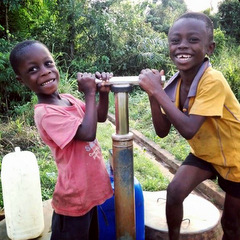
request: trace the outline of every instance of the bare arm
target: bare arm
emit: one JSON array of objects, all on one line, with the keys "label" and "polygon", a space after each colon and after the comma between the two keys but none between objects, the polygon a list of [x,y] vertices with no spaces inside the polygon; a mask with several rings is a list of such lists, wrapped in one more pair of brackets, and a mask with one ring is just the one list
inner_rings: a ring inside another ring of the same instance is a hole
[{"label": "bare arm", "polygon": [[179,132],[185,139],[191,139],[196,133],[199,129],[203,123],[205,121],[206,117],[197,115],[186,115],[177,108],[175,106],[168,97],[164,91],[161,92],[161,93],[156,96],[156,92],[154,95],[156,97],[156,101],[161,102],[161,105],[165,112],[169,120],[175,127]]},{"label": "bare arm", "polygon": [[95,140],[96,136],[97,122],[97,116],[96,95],[96,90],[95,77],[90,74],[86,73],[82,74],[78,72],[78,87],[79,91],[82,91],[85,95],[85,114],[82,122],[78,128],[74,138],[78,140],[85,141],[91,141]]},{"label": "bare arm", "polygon": [[151,106],[152,118],[153,124],[157,135],[162,138],[168,135],[171,125],[171,124],[164,114],[162,112],[159,104],[153,97],[149,97],[150,105]]},{"label": "bare arm", "polygon": [[98,118],[98,122],[105,122],[107,118],[109,102],[109,98],[108,93],[100,93],[99,96],[99,102],[97,108]]},{"label": "bare arm", "polygon": [[154,98],[155,100],[164,110],[168,119],[185,139],[191,139],[196,133],[203,123],[207,117],[195,115],[186,115],[177,108],[176,107],[169,98],[161,86],[160,79],[160,74],[158,71],[154,71],[147,69],[142,71],[139,77],[140,81],[139,85],[147,92],[150,98]]},{"label": "bare arm", "polygon": [[99,101],[97,106],[98,122],[105,122],[107,118],[109,102],[109,98],[110,86],[108,86],[104,85],[104,82],[107,81],[112,77],[112,73],[106,73],[104,72],[100,74],[99,72],[95,72],[97,73],[95,74],[97,78],[102,80],[103,82],[103,83],[98,84],[99,97]]}]

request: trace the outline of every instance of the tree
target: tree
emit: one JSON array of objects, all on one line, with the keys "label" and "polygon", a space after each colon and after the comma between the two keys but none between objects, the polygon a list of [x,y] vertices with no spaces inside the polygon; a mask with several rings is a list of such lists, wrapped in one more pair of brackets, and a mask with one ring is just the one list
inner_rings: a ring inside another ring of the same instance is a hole
[{"label": "tree", "polygon": [[117,2],[111,6],[109,13],[109,19],[108,26],[111,30],[112,44],[112,50],[110,53],[110,60],[112,64],[112,69],[115,75],[135,75],[140,73],[140,70],[147,67],[152,68],[158,68],[161,66],[165,66],[167,61],[166,54],[168,51],[166,39],[167,39],[166,34],[156,32],[152,29],[150,24],[145,22],[146,10],[147,5],[145,1],[141,4],[137,4],[130,1],[124,1],[120,2]]},{"label": "tree", "polygon": [[[10,39],[10,29],[14,27],[12,23],[13,22],[14,14],[12,14],[17,12],[17,11],[23,3],[23,1],[19,0],[2,0],[0,3],[0,24],[1,28],[0,35],[1,39],[3,37],[7,39],[9,43]],[[17,20],[17,18],[14,19]]]},{"label": "tree", "polygon": [[153,29],[158,32],[163,32],[167,35],[169,28],[177,17],[181,15],[186,12],[187,8],[185,3],[184,0],[156,0],[158,1],[153,1],[153,3],[149,5],[149,10],[147,16],[147,22],[150,22]]},{"label": "tree", "polygon": [[240,4],[238,0],[225,0],[227,1],[223,1],[219,6],[218,19],[219,17],[219,23],[223,31],[224,30],[226,34],[227,35],[235,39],[238,44],[240,41]]}]

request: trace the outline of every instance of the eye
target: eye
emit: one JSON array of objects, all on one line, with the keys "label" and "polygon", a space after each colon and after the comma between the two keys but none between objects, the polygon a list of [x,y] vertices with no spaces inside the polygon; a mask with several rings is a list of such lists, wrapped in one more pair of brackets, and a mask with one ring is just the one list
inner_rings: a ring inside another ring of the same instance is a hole
[{"label": "eye", "polygon": [[45,62],[45,65],[49,67],[55,66],[55,63],[51,60],[49,60]]},{"label": "eye", "polygon": [[29,73],[33,73],[37,71],[38,70],[36,66],[34,66],[28,69],[28,71]]},{"label": "eye", "polygon": [[170,38],[170,43],[173,44],[177,44],[181,41],[180,40],[179,38],[172,38],[171,40]]},{"label": "eye", "polygon": [[189,40],[190,43],[195,43],[199,42],[199,39],[195,37],[191,37]]}]

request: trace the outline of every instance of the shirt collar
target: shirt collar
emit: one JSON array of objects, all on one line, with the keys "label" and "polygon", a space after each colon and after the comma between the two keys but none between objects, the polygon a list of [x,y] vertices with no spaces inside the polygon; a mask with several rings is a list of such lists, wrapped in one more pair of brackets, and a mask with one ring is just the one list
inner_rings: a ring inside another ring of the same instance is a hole
[{"label": "shirt collar", "polygon": [[[199,82],[206,69],[211,65],[208,58],[206,57],[204,60],[204,61],[196,75],[192,83],[188,94],[188,98],[196,96],[197,88]],[[178,84],[178,81],[180,78],[181,77],[179,72],[177,72],[171,77],[166,86],[164,89],[167,94],[172,101],[175,102],[176,98],[176,92]]]}]

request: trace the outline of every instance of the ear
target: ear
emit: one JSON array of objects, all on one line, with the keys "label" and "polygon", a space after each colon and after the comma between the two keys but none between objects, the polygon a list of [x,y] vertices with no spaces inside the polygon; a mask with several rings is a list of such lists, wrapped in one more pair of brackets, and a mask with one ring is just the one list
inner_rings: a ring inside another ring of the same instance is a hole
[{"label": "ear", "polygon": [[17,76],[15,77],[17,81],[18,81],[22,84],[24,84],[23,80],[22,79],[19,75],[15,75]]},{"label": "ear", "polygon": [[213,54],[215,47],[215,42],[214,41],[210,43],[207,50],[206,54],[209,56]]}]

